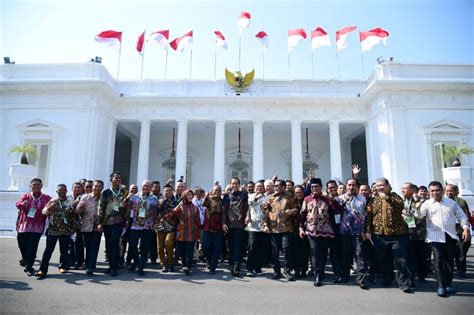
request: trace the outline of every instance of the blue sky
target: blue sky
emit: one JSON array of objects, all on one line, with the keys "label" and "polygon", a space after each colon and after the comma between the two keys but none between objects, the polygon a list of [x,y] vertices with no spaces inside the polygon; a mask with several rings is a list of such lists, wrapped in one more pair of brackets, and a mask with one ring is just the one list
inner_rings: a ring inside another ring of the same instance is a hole
[{"label": "blue sky", "polygon": [[[103,57],[103,63],[115,77],[117,70],[118,53],[112,49],[95,42],[94,36],[105,29],[124,30],[120,74],[120,79],[140,79],[141,59],[134,49],[137,36],[145,29],[151,31],[170,28],[170,38],[178,37],[190,30],[194,30],[193,69],[193,79],[214,79],[214,30],[220,30],[227,39],[229,47],[228,51],[220,49],[217,54],[217,78],[222,80],[225,66],[234,71],[238,65],[238,30],[235,21],[242,10],[252,13],[252,23],[242,36],[242,71],[247,72],[255,67],[257,77],[262,77],[262,48],[254,36],[258,31],[264,30],[269,34],[270,46],[265,55],[265,79],[288,79],[287,30],[294,28],[304,28],[308,34],[317,26],[322,26],[330,35],[333,46],[316,49],[314,57],[316,79],[324,80],[337,78],[335,30],[352,24],[365,31],[379,26],[391,33],[386,47],[377,46],[364,55],[366,77],[376,65],[376,57],[383,56],[404,63],[443,63],[474,64],[473,42],[474,16],[473,1],[465,0],[363,0],[352,1],[346,0],[320,1],[316,0],[268,1],[263,0],[245,1],[222,1],[137,0],[133,1],[117,0],[29,0],[0,0],[0,49],[2,56],[9,56],[18,63],[76,63],[85,62],[96,55]],[[339,54],[341,79],[362,79],[361,57],[358,33],[353,31],[348,38],[348,47]],[[306,39],[292,51],[290,56],[292,79],[312,79],[310,39]],[[163,79],[165,52],[156,44],[146,45],[144,72],[144,78]],[[181,53],[170,50],[168,61],[168,79],[189,78],[189,50]]]}]

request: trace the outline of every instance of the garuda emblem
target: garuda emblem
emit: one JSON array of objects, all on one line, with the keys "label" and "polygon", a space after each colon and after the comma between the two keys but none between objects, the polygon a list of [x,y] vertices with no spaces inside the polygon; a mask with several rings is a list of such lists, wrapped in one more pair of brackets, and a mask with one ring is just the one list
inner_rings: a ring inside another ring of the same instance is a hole
[{"label": "garuda emblem", "polygon": [[231,72],[226,68],[225,71],[225,76],[227,81],[233,88],[237,93],[240,93],[244,91],[250,86],[253,81],[255,72],[254,69],[250,72],[244,75],[246,76],[243,76],[241,72],[242,71],[238,71],[237,70],[235,74]]}]

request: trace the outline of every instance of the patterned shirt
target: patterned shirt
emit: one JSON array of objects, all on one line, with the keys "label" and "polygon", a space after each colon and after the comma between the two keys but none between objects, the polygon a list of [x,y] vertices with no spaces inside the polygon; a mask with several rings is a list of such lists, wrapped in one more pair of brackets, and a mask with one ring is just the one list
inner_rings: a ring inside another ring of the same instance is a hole
[{"label": "patterned shirt", "polygon": [[[21,196],[19,200],[16,204],[18,211],[18,215],[16,225],[16,231],[19,233],[31,232],[38,233],[43,233],[45,228],[46,216],[42,215],[42,210],[51,199],[49,195],[45,194],[41,194],[38,198],[34,198],[31,193],[26,193]],[[24,201],[28,201],[28,203],[25,207],[23,204]]]},{"label": "patterned shirt", "polygon": [[268,200],[268,197],[263,195],[257,201],[256,196],[261,194],[254,193],[249,195],[248,203],[249,209],[247,216],[250,220],[246,228],[247,231],[256,232],[263,232],[267,226],[266,221],[266,213],[263,207],[264,203]]},{"label": "patterned shirt", "polygon": [[[426,222],[425,218],[419,219],[415,217],[415,223],[416,227],[408,227],[410,240],[426,240]],[[418,203],[412,198],[408,199],[403,197],[404,204],[404,208],[403,213],[404,218],[410,217],[414,217],[415,210]],[[419,201],[421,205],[424,201]]]},{"label": "patterned shirt", "polygon": [[366,205],[366,200],[364,196],[360,195],[356,195],[350,196],[349,200],[344,204],[345,195],[337,196],[337,201],[343,206],[343,210],[339,229],[341,234],[354,236],[359,235],[364,232],[365,227]]},{"label": "patterned shirt", "polygon": [[156,216],[158,205],[158,198],[154,195],[150,193],[146,196],[143,195],[143,193],[138,193],[128,198],[127,205],[127,209],[128,217],[133,219],[131,227],[132,230],[153,230],[156,220]]},{"label": "patterned shirt", "polygon": [[367,207],[366,230],[369,233],[373,233],[377,235],[404,235],[408,234],[408,227],[402,216],[404,205],[403,200],[399,195],[394,192],[387,194],[387,199],[383,198],[378,195],[374,196]]},{"label": "patterned shirt", "polygon": [[47,215],[49,220],[49,226],[47,232],[48,235],[60,236],[61,235],[71,235],[75,233],[75,212],[73,208],[73,201],[68,199],[64,200],[59,200],[59,198],[54,198],[48,202],[48,204],[44,207],[42,211],[43,215]]},{"label": "patterned shirt", "polygon": [[82,223],[81,232],[88,232],[97,231],[97,226],[99,223],[99,219],[98,212],[100,197],[96,197],[92,192],[88,194],[84,194],[81,198],[79,203],[76,208],[76,211],[80,216]]},{"label": "patterned shirt", "polygon": [[335,233],[331,221],[331,210],[330,201],[327,197],[310,195],[304,198],[302,208],[300,214],[300,229],[304,231],[310,237],[324,237],[335,238]]},{"label": "patterned shirt", "polygon": [[199,239],[200,235],[200,225],[199,210],[194,204],[190,203],[186,204],[182,203],[173,210],[173,214],[179,218],[179,223],[177,228],[176,239],[179,241],[195,241]]},{"label": "patterned shirt", "polygon": [[170,199],[163,199],[159,200],[159,203],[157,219],[156,232],[163,232],[165,233],[174,232],[178,223],[177,217],[172,216],[173,209],[178,205],[178,200],[173,197]]},{"label": "patterned shirt", "polygon": [[295,209],[295,200],[293,194],[285,192],[279,195],[275,193],[268,198],[268,203],[270,204],[267,210],[267,223],[271,234],[272,233],[278,233],[293,232],[294,230],[293,221],[294,223],[293,217],[297,214],[289,214],[285,211]]},{"label": "patterned shirt", "polygon": [[125,200],[128,194],[128,192],[125,187],[120,187],[118,191],[111,187],[111,188],[104,190],[101,195],[99,206],[99,222],[103,225],[123,225],[125,221],[126,213],[126,209],[122,204]]},{"label": "patterned shirt", "polygon": [[439,242],[446,243],[445,234],[446,233],[453,239],[459,240],[456,231],[456,220],[460,221],[463,228],[469,228],[469,225],[467,217],[461,208],[455,201],[445,197],[444,197],[439,201],[435,201],[433,198],[426,201],[421,205],[420,209],[415,211],[415,217],[420,218],[426,217],[427,233],[426,242]]},{"label": "patterned shirt", "polygon": [[206,195],[202,205],[205,206],[203,227],[203,231],[212,232],[222,232],[222,227],[226,221],[225,209],[225,205],[221,197],[217,196],[217,197],[210,195]]},{"label": "patterned shirt", "polygon": [[245,219],[248,209],[248,193],[240,191],[236,191],[229,194],[226,194],[224,198],[225,200],[225,204],[228,204],[227,217],[227,224],[229,228],[245,228]]}]

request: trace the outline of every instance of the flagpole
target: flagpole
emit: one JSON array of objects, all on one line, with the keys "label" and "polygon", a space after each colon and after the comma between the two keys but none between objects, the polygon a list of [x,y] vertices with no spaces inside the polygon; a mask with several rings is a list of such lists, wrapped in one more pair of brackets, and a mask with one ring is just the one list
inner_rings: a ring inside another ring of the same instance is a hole
[{"label": "flagpole", "polygon": [[190,51],[190,67],[189,76],[189,80],[191,80],[192,76],[192,48]]},{"label": "flagpole", "polygon": [[264,82],[265,78],[265,47],[263,47],[262,58],[263,65],[262,63],[263,69],[262,79]]},{"label": "flagpole", "polygon": [[337,67],[338,77],[338,81],[340,81],[340,72],[339,57],[338,53],[337,42],[336,43],[336,53]]},{"label": "flagpole", "polygon": [[[119,79],[120,67],[121,56],[122,42],[120,41],[119,55],[118,62],[117,76],[117,80]],[[123,29],[121,32],[123,36]]]},{"label": "flagpole", "polygon": [[363,76],[364,81],[366,77],[365,72],[364,58],[363,57],[362,46],[361,49],[361,60],[362,64]]},{"label": "flagpole", "polygon": [[216,76],[217,60],[217,47],[215,48],[214,61],[214,81],[216,80]]},{"label": "flagpole", "polygon": [[168,47],[166,48],[165,59],[165,69],[164,78],[166,81],[167,77],[167,72],[168,56]]},{"label": "flagpole", "polygon": [[241,35],[242,35],[240,32],[239,37],[239,71],[241,71]]},{"label": "flagpole", "polygon": [[[140,80],[143,80],[143,71],[144,67],[145,51],[145,40],[143,41],[142,54],[141,71]],[[144,35],[145,37],[145,34]]]},{"label": "flagpole", "polygon": [[291,76],[290,61],[290,51],[288,51],[288,80],[291,80]]},{"label": "flagpole", "polygon": [[315,80],[315,75],[314,60],[314,50],[312,50],[311,53],[312,69],[312,79]]}]

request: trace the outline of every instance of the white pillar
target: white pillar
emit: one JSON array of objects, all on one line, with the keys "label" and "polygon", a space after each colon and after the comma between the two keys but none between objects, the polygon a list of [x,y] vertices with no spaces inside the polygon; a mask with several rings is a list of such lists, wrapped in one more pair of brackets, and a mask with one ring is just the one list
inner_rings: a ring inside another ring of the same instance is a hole
[{"label": "white pillar", "polygon": [[115,151],[116,137],[116,133],[118,122],[117,120],[113,119],[111,122],[110,130],[109,143],[109,149],[108,147],[109,154],[107,171],[106,175],[108,176],[110,173],[114,171],[114,163]]},{"label": "white pillar", "polygon": [[150,136],[150,129],[151,123],[149,119],[143,119],[141,122],[141,127],[139,145],[137,173],[137,185],[141,185],[144,180],[148,179],[149,163]]},{"label": "white pillar", "polygon": [[219,181],[219,185],[225,185],[225,120],[219,120],[215,122],[215,136],[214,159],[214,181]]},{"label": "white pillar", "polygon": [[292,165],[292,180],[296,183],[301,183],[303,179],[303,172],[302,167],[303,169],[302,161],[303,163],[302,152],[302,148],[301,125],[301,120],[291,120],[291,143]]},{"label": "white pillar", "polygon": [[340,136],[339,127],[340,121],[336,120],[331,120],[333,121],[329,121],[330,133],[330,155],[331,177],[333,179],[342,179],[342,170],[341,151]]},{"label": "white pillar", "polygon": [[253,123],[253,180],[256,181],[260,180],[264,178],[264,168],[263,137],[263,120],[254,120]]},{"label": "white pillar", "polygon": [[175,180],[179,180],[180,176],[183,176],[186,182],[186,175],[187,153],[187,120],[178,120],[177,146],[176,153],[176,163],[175,176]]}]

